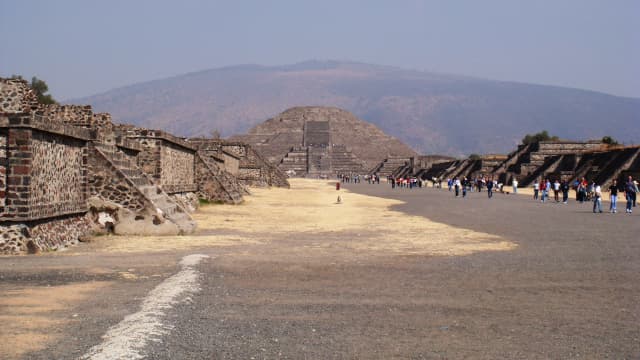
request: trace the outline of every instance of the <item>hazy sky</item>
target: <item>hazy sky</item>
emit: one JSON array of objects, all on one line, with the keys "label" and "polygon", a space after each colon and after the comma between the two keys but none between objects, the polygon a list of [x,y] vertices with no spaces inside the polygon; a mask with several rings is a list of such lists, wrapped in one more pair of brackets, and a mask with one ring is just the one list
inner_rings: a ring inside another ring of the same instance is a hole
[{"label": "hazy sky", "polygon": [[640,1],[599,0],[525,0],[357,1],[341,0],[241,1],[88,0],[66,1],[0,0],[0,77],[18,73],[28,77],[35,75],[47,81],[55,98],[64,99],[90,95],[117,87],[194,71],[239,64],[283,65],[314,59],[347,60],[496,79],[584,88],[618,95],[640,97]]}]

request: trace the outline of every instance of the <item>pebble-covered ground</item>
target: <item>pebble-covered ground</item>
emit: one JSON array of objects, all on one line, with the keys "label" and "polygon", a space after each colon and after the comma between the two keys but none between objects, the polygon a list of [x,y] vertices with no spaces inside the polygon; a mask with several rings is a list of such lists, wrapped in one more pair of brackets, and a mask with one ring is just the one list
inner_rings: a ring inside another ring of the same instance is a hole
[{"label": "pebble-covered ground", "polygon": [[152,359],[377,358],[636,358],[640,356],[640,221],[639,214],[593,214],[589,205],[540,203],[523,196],[497,194],[488,200],[485,193],[470,193],[466,199],[456,199],[444,189],[392,189],[387,185],[345,184],[339,193],[328,181],[293,180],[291,190],[257,188],[242,206],[205,206],[196,215],[200,228],[195,236],[159,238],[134,238],[100,237],[64,253],[0,258],[0,320],[9,326],[0,327],[0,359],[77,359],[108,339],[102,337],[126,317],[140,312],[150,293],[157,294],[182,269],[178,263],[187,254],[209,255],[193,268],[197,271],[198,289],[167,307],[158,318],[162,329],[158,339],[135,351]]}]

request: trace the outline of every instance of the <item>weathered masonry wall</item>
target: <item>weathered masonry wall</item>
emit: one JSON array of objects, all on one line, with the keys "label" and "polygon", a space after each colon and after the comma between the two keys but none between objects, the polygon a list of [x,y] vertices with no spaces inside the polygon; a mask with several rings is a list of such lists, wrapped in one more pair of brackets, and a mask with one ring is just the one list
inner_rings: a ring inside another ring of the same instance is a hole
[{"label": "weathered masonry wall", "polygon": [[24,81],[0,79],[0,252],[7,253],[56,249],[74,243],[89,231],[91,223],[86,215],[88,210],[87,146],[90,135],[88,130],[67,125],[47,114],[37,102],[35,96]]},{"label": "weathered masonry wall", "polygon": [[161,162],[160,184],[166,189],[172,188],[176,190],[182,188],[191,188],[192,191],[195,183],[195,161],[194,152],[184,149],[167,142],[163,142],[161,149],[161,154],[160,158]]},{"label": "weathered masonry wall", "polygon": [[4,209],[6,200],[6,181],[8,160],[7,155],[7,129],[0,129],[0,217],[4,213]]},{"label": "weathered masonry wall", "polygon": [[33,131],[31,142],[31,177],[28,200],[30,211],[29,218],[38,218],[83,212],[87,211],[87,172],[86,168],[87,154],[86,141],[38,131]]},{"label": "weathered masonry wall", "polygon": [[142,145],[142,150],[138,155],[138,166],[168,193],[196,192],[198,187],[196,182],[195,165],[195,157],[196,149],[183,140],[161,131],[137,129],[129,132],[128,137],[137,141]]},{"label": "weathered masonry wall", "polygon": [[5,205],[1,220],[10,221],[26,221],[69,214],[79,213],[88,211],[86,201],[88,197],[87,180],[87,145],[88,133],[82,129],[62,125],[54,127],[42,126],[34,117],[22,116],[6,116],[6,176]]},{"label": "weathered masonry wall", "polygon": [[290,186],[285,173],[259,155],[250,145],[238,142],[221,142],[222,150],[226,153],[233,154],[239,158],[238,178],[247,185],[254,186],[269,186],[284,187],[288,188]]}]

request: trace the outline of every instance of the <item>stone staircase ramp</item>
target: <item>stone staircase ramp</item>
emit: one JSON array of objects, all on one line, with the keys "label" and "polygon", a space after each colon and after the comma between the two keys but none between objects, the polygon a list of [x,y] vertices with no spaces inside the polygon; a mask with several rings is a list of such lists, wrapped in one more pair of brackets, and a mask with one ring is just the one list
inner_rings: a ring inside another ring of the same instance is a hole
[{"label": "stone staircase ramp", "polygon": [[223,191],[226,195],[227,199],[225,202],[233,204],[239,204],[244,201],[243,194],[248,194],[250,193],[246,187],[238,182],[238,181],[235,177],[219,167],[215,162],[197,151],[196,155],[200,161],[202,161],[210,173],[210,180],[214,181]]},{"label": "stone staircase ramp", "polygon": [[[532,184],[536,179],[544,177],[548,174],[556,171],[557,168],[564,158],[564,155],[559,155],[557,156],[551,156],[546,159],[545,162],[532,173],[520,180],[519,185],[521,187],[526,187]],[[549,179],[552,181],[554,179]]]},{"label": "stone staircase ramp", "polygon": [[609,187],[613,179],[617,179],[622,172],[630,168],[630,167],[638,158],[640,152],[640,148],[633,148],[629,149],[625,149],[620,151],[603,167],[600,170],[594,181],[603,187]]},{"label": "stone staircase ramp", "polygon": [[525,154],[530,152],[532,148],[532,144],[528,144],[521,147],[515,151],[509,154],[508,158],[494,168],[492,172],[503,172],[510,171],[514,168],[517,167],[517,163],[521,161],[521,157]]},{"label": "stone staircase ramp", "polygon": [[174,223],[182,234],[192,233],[195,230],[196,224],[188,213],[167,194],[164,192],[150,179],[124,154],[118,151],[116,146],[96,144],[95,149],[102,156],[124,177],[126,181],[132,185],[149,201],[149,205],[153,206],[153,210],[160,209],[164,218]]}]

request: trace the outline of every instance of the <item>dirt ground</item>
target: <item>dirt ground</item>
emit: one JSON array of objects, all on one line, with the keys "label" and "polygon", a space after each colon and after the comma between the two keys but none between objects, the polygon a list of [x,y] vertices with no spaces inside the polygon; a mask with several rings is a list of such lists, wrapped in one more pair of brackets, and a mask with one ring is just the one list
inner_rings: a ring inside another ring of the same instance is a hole
[{"label": "dirt ground", "polygon": [[104,237],[62,253],[0,258],[0,319],[13,323],[0,332],[0,358],[19,359],[76,358],[98,342],[107,328],[135,310],[142,296],[176,270],[176,262],[182,255],[196,252],[210,255],[213,259],[203,265],[202,292],[172,316],[172,334],[149,350],[151,359],[266,358],[510,358],[640,358],[640,226],[638,214],[592,214],[588,205],[539,204],[524,196],[497,195],[489,201],[484,193],[470,193],[466,199],[456,199],[444,189],[391,189],[387,185],[347,184],[337,192],[332,181],[292,180],[292,189],[254,189],[243,206],[206,205],[195,216],[200,228],[195,235],[176,237]]}]

